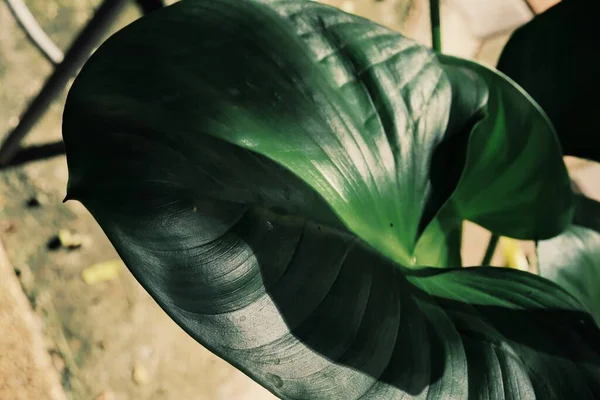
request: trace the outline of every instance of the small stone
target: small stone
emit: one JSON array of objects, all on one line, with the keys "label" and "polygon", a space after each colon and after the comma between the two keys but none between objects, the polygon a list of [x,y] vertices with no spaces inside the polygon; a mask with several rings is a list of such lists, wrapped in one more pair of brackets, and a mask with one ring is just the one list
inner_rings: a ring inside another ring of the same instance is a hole
[{"label": "small stone", "polygon": [[116,400],[116,397],[113,391],[106,389],[108,390],[105,390],[96,397],[95,400]]},{"label": "small stone", "polygon": [[147,383],[149,379],[149,375],[147,370],[141,364],[137,363],[136,363],[133,368],[132,376],[133,380],[136,384],[143,384]]},{"label": "small stone", "polygon": [[349,13],[353,13],[355,10],[355,5],[353,1],[348,0],[348,1],[343,2],[340,8],[343,11]]},{"label": "small stone", "polygon": [[37,292],[36,291],[35,300],[35,308],[39,310],[46,310],[48,306],[51,302],[52,301],[52,297],[48,289],[42,289]]},{"label": "small stone", "polygon": [[63,373],[66,365],[65,362],[64,358],[57,352],[53,351],[52,353],[51,351],[51,357],[52,363],[56,370],[61,374]]},{"label": "small stone", "polygon": [[11,116],[8,121],[9,127],[14,129],[15,128],[19,125],[20,121],[19,117],[15,116]]},{"label": "small stone", "polygon": [[151,358],[154,352],[154,351],[151,346],[144,345],[140,346],[137,352],[140,359],[142,359],[146,360]]},{"label": "small stone", "polygon": [[14,233],[16,230],[16,223],[12,221],[1,221],[0,224],[0,230],[5,233]]},{"label": "small stone", "polygon": [[58,15],[59,8],[57,4],[53,2],[48,2],[46,8],[46,16],[51,20],[55,19]]},{"label": "small stone", "polygon": [[81,341],[77,339],[74,338],[69,340],[69,346],[73,353],[77,353],[81,348]]}]

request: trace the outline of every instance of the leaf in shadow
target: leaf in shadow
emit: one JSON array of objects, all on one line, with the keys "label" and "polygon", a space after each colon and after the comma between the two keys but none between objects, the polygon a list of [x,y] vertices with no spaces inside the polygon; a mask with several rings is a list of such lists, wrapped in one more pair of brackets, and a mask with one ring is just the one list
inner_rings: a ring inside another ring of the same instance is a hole
[{"label": "leaf in shadow", "polygon": [[582,302],[595,317],[596,321],[600,321],[600,203],[581,195],[577,195],[575,218],[573,225],[562,234],[552,239],[539,242],[537,246],[538,259],[540,275],[559,284]]},{"label": "leaf in shadow", "polygon": [[600,59],[594,55],[597,48],[597,16],[600,12],[600,3],[593,0],[569,0],[560,2],[514,32],[504,49],[498,62],[498,69],[507,74],[526,90],[541,106],[551,119],[556,128],[565,154],[600,161],[599,123],[596,115],[599,107],[598,92],[600,88]]},{"label": "leaf in shadow", "polygon": [[[104,203],[88,199],[85,203],[97,219],[134,275],[171,317],[199,342],[237,367],[278,396],[291,399],[386,398],[425,396],[429,398],[489,398],[503,393],[507,398],[564,398],[571,395],[589,400],[600,394],[600,335],[597,327],[575,299],[550,282],[520,271],[480,267],[457,270],[406,271],[407,277],[395,266],[349,235],[296,217],[282,216],[261,208],[251,210],[236,204],[200,203],[196,205],[168,201],[160,208],[161,219],[146,206]],[[155,245],[148,246],[148,232],[156,237]],[[121,209],[118,216],[105,210]]]}]

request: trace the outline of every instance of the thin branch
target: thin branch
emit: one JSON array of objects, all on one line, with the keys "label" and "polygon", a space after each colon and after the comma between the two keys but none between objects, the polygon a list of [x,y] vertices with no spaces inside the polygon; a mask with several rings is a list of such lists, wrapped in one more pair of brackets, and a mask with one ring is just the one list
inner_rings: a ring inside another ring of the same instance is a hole
[{"label": "thin branch", "polygon": [[431,23],[432,45],[433,49],[438,52],[442,51],[441,37],[440,24],[440,0],[430,0],[430,19]]},{"label": "thin branch", "polygon": [[22,0],[6,0],[9,9],[30,40],[50,62],[56,65],[62,62],[64,56],[62,52],[47,35],[38,23],[25,4]]},{"label": "thin branch", "polygon": [[491,262],[497,246],[500,236],[495,234],[492,234],[485,253],[481,263],[482,266],[489,266]]}]

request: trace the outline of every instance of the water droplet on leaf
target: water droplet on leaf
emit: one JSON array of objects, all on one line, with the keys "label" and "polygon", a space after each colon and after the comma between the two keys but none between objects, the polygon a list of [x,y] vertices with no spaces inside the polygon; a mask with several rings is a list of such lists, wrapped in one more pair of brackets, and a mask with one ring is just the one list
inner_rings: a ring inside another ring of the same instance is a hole
[{"label": "water droplet on leaf", "polygon": [[271,381],[271,382],[276,388],[280,388],[283,386],[283,382],[282,378],[277,375],[273,374],[267,374],[267,379]]}]

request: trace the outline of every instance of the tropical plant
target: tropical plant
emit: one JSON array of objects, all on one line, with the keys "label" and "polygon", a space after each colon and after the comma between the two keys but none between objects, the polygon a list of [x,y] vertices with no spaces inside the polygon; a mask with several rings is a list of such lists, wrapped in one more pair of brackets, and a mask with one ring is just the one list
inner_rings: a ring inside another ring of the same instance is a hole
[{"label": "tropical plant", "polygon": [[[440,399],[487,398],[591,399],[600,397],[600,330],[588,312],[596,296],[576,293],[551,271],[580,266],[579,250],[569,244],[575,204],[556,131],[544,112],[524,90],[500,72],[469,61],[439,54],[374,23],[327,6],[303,0],[185,0],[136,21],[106,41],[85,65],[71,88],[64,113],[63,130],[70,176],[67,198],[81,201],[93,214],[135,277],[163,308],[190,336],[283,399]],[[516,270],[487,267],[460,268],[460,237],[462,220],[471,220],[499,235],[541,241],[542,274],[559,282]],[[559,239],[573,257],[558,258],[543,250]]]}]

